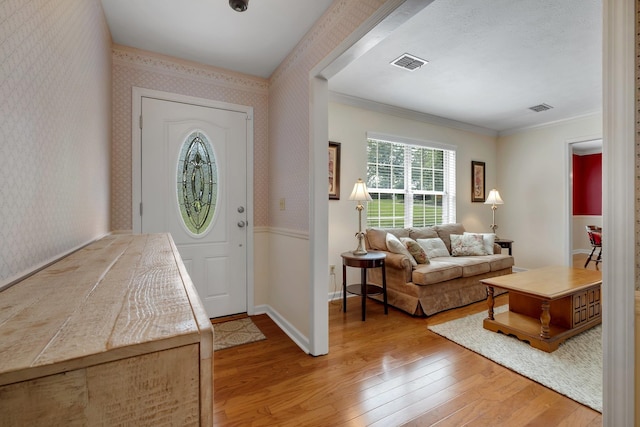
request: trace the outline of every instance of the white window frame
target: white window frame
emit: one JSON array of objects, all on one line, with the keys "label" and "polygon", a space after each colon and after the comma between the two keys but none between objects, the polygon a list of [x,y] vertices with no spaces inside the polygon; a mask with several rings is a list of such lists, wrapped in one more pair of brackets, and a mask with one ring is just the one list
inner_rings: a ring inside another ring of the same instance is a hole
[{"label": "white window frame", "polygon": [[[413,194],[442,195],[442,223],[456,223],[456,157],[457,147],[453,145],[430,141],[418,140],[404,137],[389,135],[373,132],[367,132],[366,136],[368,145],[369,140],[375,140],[405,145],[405,151],[410,150],[411,146],[422,148],[441,150],[445,150],[444,185],[443,191],[428,191],[424,190],[414,191],[411,187],[411,161],[410,156],[404,156],[404,189],[400,191],[374,188],[369,191],[383,193],[403,193],[405,198],[404,221],[404,227],[412,226],[413,222]],[[369,163],[367,158],[367,168]]]}]

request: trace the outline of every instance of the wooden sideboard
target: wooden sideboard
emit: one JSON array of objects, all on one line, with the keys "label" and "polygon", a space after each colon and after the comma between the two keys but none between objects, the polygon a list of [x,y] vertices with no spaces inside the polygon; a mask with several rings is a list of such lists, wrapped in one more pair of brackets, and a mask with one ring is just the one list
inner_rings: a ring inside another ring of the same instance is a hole
[{"label": "wooden sideboard", "polygon": [[0,293],[0,426],[103,425],[167,426],[172,425],[213,425],[213,328],[169,234],[110,235],[91,244]]}]

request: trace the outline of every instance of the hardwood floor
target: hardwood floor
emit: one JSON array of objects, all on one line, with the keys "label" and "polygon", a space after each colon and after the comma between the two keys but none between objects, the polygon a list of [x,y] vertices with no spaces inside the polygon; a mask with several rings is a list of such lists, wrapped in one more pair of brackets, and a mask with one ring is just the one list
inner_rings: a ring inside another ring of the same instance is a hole
[{"label": "hardwood floor", "polygon": [[[573,266],[576,268],[583,268],[586,261],[588,257],[588,254],[573,254]],[[588,263],[587,269],[592,270],[601,270],[602,262],[601,262],[596,266],[595,261],[597,257],[598,252],[597,250],[592,258],[592,261]]]},{"label": "hardwood floor", "polygon": [[[429,426],[522,426],[599,426],[603,423],[601,414],[519,375],[429,331],[426,326],[485,310],[487,304],[481,303],[436,315],[430,318],[414,318],[391,307],[386,317],[380,303],[368,302],[367,321],[361,322],[360,297],[348,298],[347,313],[343,313],[338,301],[329,303],[330,350],[328,355],[317,357],[306,355],[265,315],[251,317],[267,338],[263,341],[214,352],[214,418],[216,426]],[[499,296],[498,303],[506,304],[506,296]]]}]

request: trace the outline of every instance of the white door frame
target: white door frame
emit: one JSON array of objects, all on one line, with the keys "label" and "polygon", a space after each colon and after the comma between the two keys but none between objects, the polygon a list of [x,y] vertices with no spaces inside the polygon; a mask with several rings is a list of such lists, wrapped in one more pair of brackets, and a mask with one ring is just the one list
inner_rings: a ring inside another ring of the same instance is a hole
[{"label": "white door frame", "polygon": [[572,219],[573,215],[573,185],[571,177],[573,170],[573,145],[583,142],[587,142],[597,140],[602,140],[602,134],[569,139],[565,141],[565,151],[564,155],[565,159],[564,187],[565,201],[564,207],[565,227],[566,232],[564,244],[565,260],[565,265],[573,266],[573,223]]},{"label": "white door frame", "polygon": [[253,107],[245,106],[196,97],[137,87],[132,87],[132,94],[132,221],[134,233],[141,233],[140,205],[142,201],[141,186],[141,156],[142,152],[140,120],[143,97],[183,103],[244,113],[247,115],[246,129],[247,135],[247,156],[246,160],[247,170],[247,180],[246,187],[247,199],[246,204],[247,214],[247,239],[246,250],[247,270],[246,274],[247,280],[247,313],[251,315],[255,314],[254,295],[254,234],[253,215],[254,211],[253,196],[253,169],[254,165],[253,150],[254,143],[253,134]]},{"label": "white door frame", "polygon": [[634,317],[636,254],[635,211],[636,207],[635,192],[635,142],[636,138],[635,107],[636,88],[635,73],[635,17],[635,0],[603,0],[603,229],[607,236],[603,246],[603,323],[603,426],[630,426],[634,424],[635,394],[635,379],[638,374],[635,370],[635,356]]}]

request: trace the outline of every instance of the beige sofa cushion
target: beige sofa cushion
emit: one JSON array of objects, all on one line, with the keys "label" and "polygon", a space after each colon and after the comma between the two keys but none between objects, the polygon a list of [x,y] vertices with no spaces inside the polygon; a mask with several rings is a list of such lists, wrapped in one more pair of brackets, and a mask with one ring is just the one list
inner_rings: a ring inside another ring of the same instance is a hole
[{"label": "beige sofa cushion", "polygon": [[447,262],[444,262],[439,259],[435,260],[431,260],[430,264],[418,265],[413,271],[412,278],[413,283],[421,285],[428,285],[442,282],[460,277],[462,277],[462,266]]},{"label": "beige sofa cushion", "polygon": [[439,237],[437,231],[432,227],[415,227],[409,229],[409,237],[415,240],[420,239],[435,238]]},{"label": "beige sofa cushion", "polygon": [[493,255],[488,255],[484,256],[474,257],[480,260],[485,260],[489,263],[490,267],[490,271],[497,271],[512,267],[514,266],[514,259],[511,255],[495,254]]},{"label": "beige sofa cushion", "polygon": [[467,257],[459,257],[439,258],[439,261],[441,261],[460,266],[462,269],[462,277],[468,277],[490,272],[491,270],[491,263],[487,256],[469,256]]},{"label": "beige sofa cushion", "polygon": [[391,228],[387,229],[383,228],[370,228],[366,230],[365,238],[366,237],[368,248],[373,250],[377,250],[390,251],[386,244],[386,236],[388,232],[394,235],[399,238],[404,237],[409,237],[409,230],[402,228]]}]

